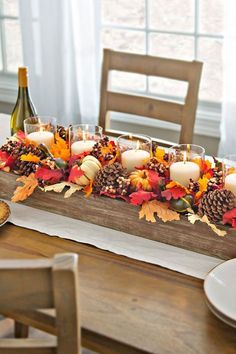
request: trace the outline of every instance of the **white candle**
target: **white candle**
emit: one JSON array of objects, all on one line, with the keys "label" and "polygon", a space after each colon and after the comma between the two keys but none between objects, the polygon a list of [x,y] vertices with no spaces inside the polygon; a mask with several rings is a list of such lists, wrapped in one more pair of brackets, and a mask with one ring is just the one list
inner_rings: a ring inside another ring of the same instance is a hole
[{"label": "white candle", "polygon": [[230,190],[236,197],[236,173],[232,173],[232,174],[227,175],[225,179],[225,189]]},{"label": "white candle", "polygon": [[37,145],[44,143],[49,149],[54,142],[54,135],[52,132],[46,131],[40,131],[36,132],[33,132],[27,135],[27,139],[31,141]]},{"label": "white candle", "polygon": [[187,161],[179,161],[181,162],[176,162],[171,165],[170,168],[170,179],[177,182],[186,187],[190,184],[189,183],[190,178],[194,181],[198,180],[200,176],[200,169],[199,165],[193,162]]},{"label": "white candle", "polygon": [[134,150],[128,150],[122,153],[121,158],[122,166],[125,168],[127,168],[128,172],[131,172],[135,170],[135,167],[138,167],[144,165],[147,159],[150,158],[150,154],[148,151],[136,149],[132,149]]},{"label": "white candle", "polygon": [[71,151],[72,155],[77,155],[87,151],[91,151],[96,143],[96,141],[92,140],[80,140],[82,141],[77,141],[72,144],[71,147]]}]

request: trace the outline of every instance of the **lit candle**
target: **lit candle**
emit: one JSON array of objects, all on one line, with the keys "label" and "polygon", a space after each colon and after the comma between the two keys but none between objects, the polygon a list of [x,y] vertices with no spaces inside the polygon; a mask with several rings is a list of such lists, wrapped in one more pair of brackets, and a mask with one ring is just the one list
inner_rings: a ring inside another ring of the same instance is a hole
[{"label": "lit candle", "polygon": [[54,142],[54,135],[52,132],[46,131],[36,131],[38,132],[33,132],[27,135],[27,139],[31,141],[37,145],[42,144],[42,143],[46,145],[49,149]]},{"label": "lit candle", "polygon": [[230,190],[236,197],[236,173],[234,173],[227,175],[225,178],[225,189]]},{"label": "lit candle", "polygon": [[148,151],[142,150],[139,149],[139,141],[137,141],[137,148],[135,149],[125,151],[121,154],[121,158],[122,166],[125,168],[127,168],[128,172],[131,172],[135,170],[135,167],[143,166],[150,157],[150,153]]},{"label": "lit candle", "polygon": [[96,141],[92,140],[80,140],[82,141],[77,141],[72,144],[71,147],[71,154],[74,155],[80,154],[87,151],[91,151],[96,143]]},{"label": "lit candle", "polygon": [[200,175],[200,169],[199,165],[195,163],[190,161],[186,161],[186,159],[187,155],[185,151],[184,157],[184,161],[174,162],[176,163],[171,164],[170,169],[170,179],[181,184],[182,185],[186,187],[189,185],[189,180],[192,179],[193,181],[197,181],[199,179]]}]

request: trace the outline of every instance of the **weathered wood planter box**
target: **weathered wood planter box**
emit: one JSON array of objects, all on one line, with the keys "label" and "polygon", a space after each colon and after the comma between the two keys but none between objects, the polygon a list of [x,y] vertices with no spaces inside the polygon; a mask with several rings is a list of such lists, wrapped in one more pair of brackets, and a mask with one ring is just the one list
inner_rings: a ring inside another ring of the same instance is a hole
[{"label": "weathered wood planter box", "polygon": [[[63,195],[52,192],[44,192],[38,190],[23,203],[28,206],[92,223],[131,234],[148,239],[168,244],[212,256],[216,256],[223,259],[228,259],[236,257],[236,231],[225,227],[228,233],[226,237],[219,237],[205,224],[198,222],[194,225],[190,224],[184,216],[178,221],[164,223],[158,220],[156,223],[151,223],[144,220],[139,220],[138,215],[138,208],[127,203],[121,200],[115,200],[105,197],[94,198],[92,195],[90,198],[85,198],[83,192],[77,192],[68,199],[64,199]],[[13,174],[7,173],[0,171],[0,198],[10,200],[18,183],[16,181],[17,176]]]}]

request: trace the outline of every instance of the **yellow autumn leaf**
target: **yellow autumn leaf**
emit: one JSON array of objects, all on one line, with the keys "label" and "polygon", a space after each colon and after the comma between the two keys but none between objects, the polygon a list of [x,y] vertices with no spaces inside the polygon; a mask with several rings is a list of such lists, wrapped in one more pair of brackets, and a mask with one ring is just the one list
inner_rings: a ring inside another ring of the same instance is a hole
[{"label": "yellow autumn leaf", "polygon": [[140,219],[144,217],[145,217],[147,221],[153,222],[157,222],[156,221],[154,214],[156,213],[159,218],[164,222],[178,220],[180,219],[180,215],[176,212],[172,210],[169,209],[169,204],[167,203],[160,202],[156,200],[151,200],[153,201],[144,202],[139,213],[139,217]]},{"label": "yellow autumn leaf", "polygon": [[22,161],[31,162],[38,163],[40,160],[40,158],[32,153],[30,152],[31,153],[21,155],[20,160]]},{"label": "yellow autumn leaf", "polygon": [[207,177],[203,176],[203,177],[198,179],[199,188],[200,192],[205,192],[207,189],[207,185],[209,181],[209,179]]},{"label": "yellow autumn leaf", "polygon": [[159,162],[163,162],[164,160],[165,150],[163,148],[157,147],[157,148],[154,155],[155,157],[158,161]]}]

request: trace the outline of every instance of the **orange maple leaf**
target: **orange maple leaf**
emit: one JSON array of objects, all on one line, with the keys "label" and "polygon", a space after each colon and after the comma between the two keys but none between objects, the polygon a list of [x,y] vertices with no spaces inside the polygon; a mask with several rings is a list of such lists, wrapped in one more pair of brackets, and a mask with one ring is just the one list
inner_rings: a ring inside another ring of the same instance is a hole
[{"label": "orange maple leaf", "polygon": [[22,201],[26,199],[33,193],[35,189],[38,185],[38,181],[35,177],[35,173],[31,173],[28,177],[24,176],[19,177],[16,181],[18,182],[22,182],[23,184],[23,186],[18,186],[14,192],[14,194],[12,198],[11,199],[12,202],[15,202]]},{"label": "orange maple leaf", "polygon": [[50,150],[52,154],[55,158],[60,158],[64,160],[64,161],[68,161],[70,158],[70,150],[68,145],[66,141],[59,136],[59,133],[56,133],[55,136],[55,143],[51,146]]},{"label": "orange maple leaf", "polygon": [[153,222],[157,222],[156,221],[154,214],[156,213],[159,218],[164,222],[176,220],[180,220],[180,215],[176,212],[172,210],[169,209],[169,203],[166,203],[160,202],[156,200],[150,200],[152,201],[144,202],[142,205],[141,209],[139,213],[139,219],[145,217],[147,221]]}]

